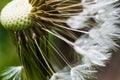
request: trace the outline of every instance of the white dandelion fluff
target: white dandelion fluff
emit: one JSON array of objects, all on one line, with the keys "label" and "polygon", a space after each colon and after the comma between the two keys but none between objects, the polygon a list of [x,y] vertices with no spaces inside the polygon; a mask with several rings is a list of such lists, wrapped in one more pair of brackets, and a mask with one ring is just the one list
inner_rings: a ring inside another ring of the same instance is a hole
[{"label": "white dandelion fluff", "polygon": [[[108,20],[112,18],[113,21],[113,16],[110,15],[116,15],[113,13],[116,13],[117,16],[119,14],[115,12],[118,12],[119,10],[119,8],[115,8],[115,5],[112,4],[116,2],[119,0],[91,0],[93,1],[89,0],[91,1],[87,0],[82,0],[83,7],[83,11],[76,16],[72,16],[69,20],[68,18],[67,24],[72,28],[78,29],[81,28],[85,27],[89,27],[90,26],[85,23],[88,19],[93,18],[97,21],[99,20],[101,22],[102,20],[102,23],[104,19],[107,19]],[[115,19],[115,16],[114,17]]]},{"label": "white dandelion fluff", "polygon": [[90,66],[87,64],[81,64],[83,65],[79,65],[77,66],[72,68],[71,71],[71,76],[72,80],[85,80],[89,78],[90,78],[90,76],[91,74],[97,72],[93,69],[90,69]]},{"label": "white dandelion fluff", "polygon": [[57,73],[53,74],[53,75],[50,80],[71,80],[71,77],[69,72],[67,72],[61,73],[63,72],[59,73],[61,72]]},{"label": "white dandelion fluff", "polygon": [[95,42],[95,41],[91,39],[87,39],[86,37],[84,38],[82,37],[76,41],[75,44],[74,49],[75,49],[77,53],[81,54],[83,57],[82,62],[86,64],[87,64],[91,65],[89,64],[94,65],[105,66],[104,62],[105,63],[104,61],[108,60],[110,58],[111,54],[110,53],[106,54],[104,53],[107,53],[109,49],[110,48],[104,47],[102,47]]},{"label": "white dandelion fluff", "polygon": [[103,9],[116,2],[117,1],[119,0],[97,0],[93,1],[95,0],[91,1],[85,1],[83,0],[83,4],[84,12],[85,10],[88,14],[93,15],[99,11]]},{"label": "white dandelion fluff", "polygon": [[[83,11],[76,16],[71,17],[67,22],[68,24],[71,28],[80,29],[87,27],[91,27],[92,28],[88,30],[88,34],[86,34],[82,35],[79,39],[75,41],[74,45],[74,49],[78,54],[82,55],[82,64],[86,64],[90,67],[92,67],[92,69],[90,69],[92,72],[93,66],[104,66],[106,65],[106,61],[110,59],[112,55],[112,50],[116,51],[116,49],[120,46],[115,42],[118,41],[120,38],[119,33],[120,35],[120,29],[118,23],[119,25],[119,16],[120,8],[118,7],[119,3],[117,4],[114,3],[118,1],[119,0],[82,0],[83,6]],[[84,67],[84,69],[80,67],[75,71],[73,71],[75,67],[74,67],[70,70],[73,72],[74,78],[72,75],[72,80],[88,80],[84,77],[86,76],[81,76],[81,72],[80,74],[81,69],[85,70],[85,66]],[[92,20],[89,19],[93,18],[92,19]],[[80,66],[81,66],[82,65],[77,65]],[[92,73],[87,73],[90,74]],[[74,22],[75,21],[77,22]],[[91,25],[92,24],[94,25]]]},{"label": "white dandelion fluff", "polygon": [[[86,27],[87,25],[86,26],[85,21],[86,21],[90,18],[88,16],[84,16],[88,13],[83,13],[85,12],[79,14],[79,15],[71,17],[72,18],[68,19],[67,23],[70,27],[75,29],[82,28]],[[73,23],[74,23],[74,24],[73,25]]]},{"label": "white dandelion fluff", "polygon": [[22,66],[14,66],[16,67],[11,67],[5,70],[4,73],[1,74],[1,76],[3,76],[2,80],[8,80],[12,78],[14,78],[11,80],[22,80],[21,75],[22,77]]}]

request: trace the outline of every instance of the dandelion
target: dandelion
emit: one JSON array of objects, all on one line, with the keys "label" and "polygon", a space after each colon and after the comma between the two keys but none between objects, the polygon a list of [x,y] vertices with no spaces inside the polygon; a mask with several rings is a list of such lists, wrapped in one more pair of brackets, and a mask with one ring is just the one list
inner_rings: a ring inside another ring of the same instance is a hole
[{"label": "dandelion", "polygon": [[[119,40],[119,24],[119,4],[115,4],[119,1],[117,0],[72,0],[74,1],[68,0],[16,0],[12,0],[11,2],[6,5],[3,9],[1,13],[0,19],[2,24],[9,32],[14,34],[15,40],[17,41],[16,44],[18,48],[19,56],[22,68],[19,70],[15,67],[13,71],[11,68],[10,72],[12,70],[13,74],[8,74],[2,75],[4,76],[9,75],[7,76],[12,75],[6,79],[11,78],[15,79],[14,75],[17,75],[19,71],[20,71],[22,75],[20,79],[31,80],[40,80],[38,79],[45,80],[85,80],[90,79],[94,77],[93,74],[97,72],[95,67],[101,66],[105,66],[107,59],[108,61],[111,57],[111,53],[112,54],[111,50],[116,51],[116,47],[120,47],[119,46],[116,42],[116,40]],[[55,44],[54,41],[51,40],[50,36],[54,36],[68,44],[71,47],[75,50],[77,54],[72,53],[72,54],[75,58],[73,59],[77,58],[75,62],[73,63],[68,59],[69,55],[65,56]],[[64,66],[60,60],[62,60],[65,64]],[[79,39],[78,37],[78,33],[81,35]],[[55,60],[57,64],[54,63]],[[65,70],[66,66],[68,68]],[[9,73],[9,69],[8,72],[4,73]]]},{"label": "dandelion", "polygon": [[[74,45],[72,44],[74,43],[69,40],[70,39],[75,40],[76,38],[73,31],[78,32],[78,31],[68,28],[66,21],[69,17],[78,14],[81,10],[81,5],[79,0],[73,0],[75,1],[67,0],[22,0],[13,0],[10,2],[2,9],[0,19],[2,24],[4,28],[14,35],[14,37],[17,42],[16,43],[17,48],[18,46],[18,51],[21,65],[23,66],[23,71],[22,73],[24,78],[28,80],[40,80],[38,79],[45,80],[50,79],[50,78],[56,71],[52,63],[54,63],[52,61],[55,59],[58,64],[64,66],[57,58],[58,55],[69,67],[71,67],[70,62],[54,44],[53,41],[48,38],[52,36],[52,35],[64,41],[71,46]],[[51,62],[51,58],[51,57],[54,58]],[[69,39],[66,39],[66,37],[67,35]],[[53,53],[57,53],[57,56]]]}]

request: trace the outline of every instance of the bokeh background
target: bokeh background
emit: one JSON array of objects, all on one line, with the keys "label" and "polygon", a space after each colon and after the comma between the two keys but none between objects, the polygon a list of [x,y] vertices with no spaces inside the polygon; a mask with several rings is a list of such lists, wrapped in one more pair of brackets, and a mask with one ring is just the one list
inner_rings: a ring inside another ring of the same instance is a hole
[{"label": "bokeh background", "polygon": [[[12,39],[5,29],[3,28],[1,24],[0,25],[0,72],[5,68],[12,66],[16,66],[19,65],[19,61],[16,47],[14,44]],[[99,68],[99,72],[97,74],[97,80],[120,80],[120,50],[119,50],[115,52],[112,57],[110,61],[107,62],[107,66],[103,68]],[[5,5],[11,0],[0,0],[0,12],[1,10],[4,6]]]}]

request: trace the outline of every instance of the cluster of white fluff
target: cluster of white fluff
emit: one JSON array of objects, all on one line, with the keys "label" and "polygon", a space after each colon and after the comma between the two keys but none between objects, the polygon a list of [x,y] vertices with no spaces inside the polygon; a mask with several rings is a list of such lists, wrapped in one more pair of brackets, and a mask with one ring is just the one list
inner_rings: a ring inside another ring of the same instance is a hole
[{"label": "cluster of white fluff", "polygon": [[12,78],[14,79],[12,80],[22,80],[22,71],[23,67],[21,66],[17,66],[15,67],[11,67],[5,70],[5,72],[0,75],[5,77],[2,78],[2,80],[8,80]]},{"label": "cluster of white fluff", "polygon": [[[71,72],[59,73],[55,73],[50,80],[86,80],[90,77],[88,76],[96,72],[95,67],[100,66],[105,66],[106,61],[110,58],[112,53],[111,50],[114,51],[120,46],[118,45],[117,45],[115,41],[120,39],[120,29],[118,24],[120,23],[119,21],[120,15],[120,9],[118,6],[119,4],[119,0],[82,0],[83,11],[78,14],[79,15],[73,16],[69,19],[68,19],[67,23],[71,28],[78,29],[89,28],[88,33],[83,35],[76,41],[75,40],[74,47],[75,51],[83,57],[82,59],[82,63],[79,65],[72,67],[73,68],[69,71]],[[117,3],[118,1],[118,4],[115,3]]]}]

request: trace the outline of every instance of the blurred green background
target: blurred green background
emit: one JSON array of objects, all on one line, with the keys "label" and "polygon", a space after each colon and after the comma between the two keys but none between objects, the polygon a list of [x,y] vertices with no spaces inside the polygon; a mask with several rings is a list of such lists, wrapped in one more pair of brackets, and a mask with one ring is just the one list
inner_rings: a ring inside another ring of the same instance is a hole
[{"label": "blurred green background", "polygon": [[[18,54],[17,53],[17,49],[15,45],[14,45],[10,35],[9,34],[3,27],[0,23],[0,71],[4,69],[2,68],[6,68],[7,67],[19,65]],[[1,9],[11,0],[0,0],[0,11],[1,13]]]}]

